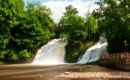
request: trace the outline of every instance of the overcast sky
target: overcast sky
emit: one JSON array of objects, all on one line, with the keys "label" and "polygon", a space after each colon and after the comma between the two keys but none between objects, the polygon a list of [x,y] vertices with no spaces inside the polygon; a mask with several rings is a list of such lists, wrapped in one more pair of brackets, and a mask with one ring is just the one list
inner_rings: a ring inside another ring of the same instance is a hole
[{"label": "overcast sky", "polygon": [[88,10],[91,12],[95,9],[99,7],[95,4],[95,1],[98,1],[96,0],[24,0],[26,4],[29,2],[39,1],[42,5],[46,5],[49,9],[50,8],[53,14],[52,13],[52,17],[56,23],[57,22],[58,22],[61,17],[65,11],[65,7],[71,4],[76,8],[78,9],[79,13],[79,15],[84,17]]}]

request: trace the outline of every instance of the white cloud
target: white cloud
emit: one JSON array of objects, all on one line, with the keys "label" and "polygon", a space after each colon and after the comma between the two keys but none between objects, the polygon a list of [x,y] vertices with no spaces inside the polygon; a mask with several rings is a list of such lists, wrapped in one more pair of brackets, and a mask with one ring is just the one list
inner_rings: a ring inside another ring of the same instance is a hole
[{"label": "white cloud", "polygon": [[77,8],[78,12],[79,10],[79,15],[84,17],[88,10],[91,12],[96,8],[97,8],[99,7],[95,4],[95,0],[86,1],[78,0],[74,0],[70,1],[66,0],[64,1],[59,0],[55,1],[50,1],[42,3],[42,5],[46,5],[49,9],[50,8],[53,14],[52,17],[56,23],[57,22],[59,21],[59,20],[62,16],[65,11],[65,7],[71,4],[76,8]]}]

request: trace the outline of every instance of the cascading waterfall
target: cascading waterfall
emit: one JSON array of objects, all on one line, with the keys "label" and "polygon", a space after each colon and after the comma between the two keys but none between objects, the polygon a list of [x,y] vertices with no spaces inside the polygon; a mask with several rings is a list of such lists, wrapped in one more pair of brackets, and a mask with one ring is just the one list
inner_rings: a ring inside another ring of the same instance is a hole
[{"label": "cascading waterfall", "polygon": [[101,34],[101,35],[97,43],[95,43],[95,45],[89,48],[85,53],[79,60],[77,63],[80,64],[84,64],[92,62],[99,60],[101,55],[103,54],[101,53],[107,53],[107,48],[106,50],[107,45],[107,41],[105,37],[105,34]]},{"label": "cascading waterfall", "polygon": [[38,51],[32,63],[33,64],[45,64],[49,65],[56,64],[61,64],[65,63],[65,59],[64,61],[65,57],[65,47],[67,44],[67,40],[65,39],[54,39],[49,42],[39,50]]},{"label": "cascading waterfall", "polygon": [[[42,48],[38,50],[38,51],[32,63],[33,64],[42,64],[51,65],[55,64],[53,65],[60,64],[64,64],[65,62],[65,47],[67,44],[67,40],[65,39],[53,39],[44,46],[42,46]],[[80,64],[85,64],[91,62],[93,62],[99,60],[102,53],[107,53],[107,48],[106,50],[107,45],[107,41],[105,37],[105,34],[101,34],[101,35],[97,43],[86,51],[84,55],[81,57],[80,58],[77,63]]]}]

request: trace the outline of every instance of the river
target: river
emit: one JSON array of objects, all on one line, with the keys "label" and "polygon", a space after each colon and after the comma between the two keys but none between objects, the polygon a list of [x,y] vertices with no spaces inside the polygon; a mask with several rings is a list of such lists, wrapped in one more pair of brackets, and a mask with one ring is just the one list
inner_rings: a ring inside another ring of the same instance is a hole
[{"label": "river", "polygon": [[98,66],[99,65],[81,65],[73,64],[57,65],[50,66],[48,65],[49,66],[37,65],[20,64],[17,64],[13,65],[0,65],[0,80],[130,80],[130,72],[121,71],[117,70],[114,70]]}]

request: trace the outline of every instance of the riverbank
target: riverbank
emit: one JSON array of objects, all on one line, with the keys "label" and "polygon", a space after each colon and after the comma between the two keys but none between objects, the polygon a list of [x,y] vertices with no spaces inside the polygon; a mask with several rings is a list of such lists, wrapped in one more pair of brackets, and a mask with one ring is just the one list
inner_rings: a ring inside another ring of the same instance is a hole
[{"label": "riverbank", "polygon": [[37,65],[19,64],[21,65],[1,65],[0,68],[0,80],[130,80],[130,72],[121,71],[117,70],[113,70],[108,68],[101,67],[96,65],[77,65],[73,64],[59,65],[50,66]]},{"label": "riverbank", "polygon": [[82,78],[87,79],[93,79],[91,78],[95,79],[93,78],[100,79],[118,79],[116,80],[121,79],[122,79],[126,80],[124,79],[128,80],[129,79],[130,80],[130,72],[75,72],[77,73],[72,73],[66,74],[64,73],[57,76],[56,77],[70,78],[79,78],[84,79]]}]

